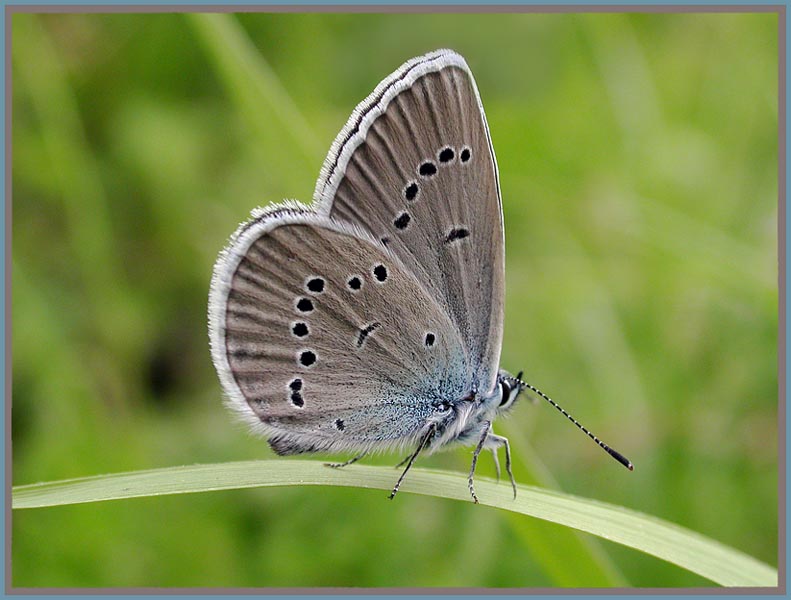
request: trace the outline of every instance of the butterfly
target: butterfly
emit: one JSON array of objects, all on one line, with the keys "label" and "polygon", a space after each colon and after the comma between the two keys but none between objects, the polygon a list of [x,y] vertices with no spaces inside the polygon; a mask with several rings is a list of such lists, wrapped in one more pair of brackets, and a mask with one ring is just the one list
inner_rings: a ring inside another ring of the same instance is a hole
[{"label": "butterfly", "polygon": [[[355,110],[331,146],[317,182],[312,207],[291,200],[253,211],[251,219],[240,225],[216,261],[210,289],[209,322],[211,354],[230,408],[266,438],[279,456],[318,452],[355,453],[349,461],[329,465],[343,467],[376,450],[408,450],[405,467],[389,497],[393,498],[418,455],[429,454],[453,444],[475,445],[468,481],[471,498],[478,503],[473,481],[478,455],[491,449],[499,477],[498,448],[505,448],[506,469],[516,496],[509,441],[493,432],[492,422],[511,409],[523,390],[530,389],[563,410],[534,387],[499,367],[503,335],[505,270],[504,225],[496,159],[478,88],[465,59],[452,50],[438,50],[408,61],[381,82]],[[606,450],[631,469],[631,463],[573,421]]]}]

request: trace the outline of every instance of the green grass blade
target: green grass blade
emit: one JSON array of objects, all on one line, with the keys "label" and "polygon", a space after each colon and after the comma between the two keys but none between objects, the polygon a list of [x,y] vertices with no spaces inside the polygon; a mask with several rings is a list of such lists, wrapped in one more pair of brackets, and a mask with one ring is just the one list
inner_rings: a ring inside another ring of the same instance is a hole
[{"label": "green grass blade", "polygon": [[[475,482],[481,504],[535,517],[577,529],[658,557],[724,586],[747,587],[773,587],[778,585],[777,571],[764,563],[706,537],[659,519],[623,508],[544,489],[521,486],[516,500],[512,500],[510,486],[483,479]],[[360,465],[341,470],[329,469],[317,461],[275,460],[188,466],[108,475],[20,486],[13,488],[12,507],[18,509],[62,505],[116,499],[229,489],[294,485],[331,485],[390,490],[395,480],[392,468]],[[456,473],[413,468],[401,491],[470,502],[465,476]]]}]

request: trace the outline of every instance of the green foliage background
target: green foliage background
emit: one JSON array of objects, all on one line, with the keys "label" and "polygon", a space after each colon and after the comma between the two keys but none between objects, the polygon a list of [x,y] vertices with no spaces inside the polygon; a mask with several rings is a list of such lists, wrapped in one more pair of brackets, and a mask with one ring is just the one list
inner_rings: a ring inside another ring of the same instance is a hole
[{"label": "green foliage background", "polygon": [[[777,234],[777,14],[532,14],[468,15],[246,14],[214,19],[182,15],[16,15],[12,18],[13,98],[13,484],[166,466],[272,457],[265,442],[248,436],[226,413],[208,352],[205,312],[209,278],[216,253],[252,207],[289,197],[309,201],[324,154],[356,103],[405,59],[443,46],[464,53],[477,78],[499,162],[506,224],[508,287],[503,365],[540,387],[637,465],[633,474],[619,467],[549,407],[524,402],[496,430],[512,440],[517,478],[655,514],[777,565],[778,345]],[[12,583],[16,586],[696,586],[710,583],[655,559],[554,526],[460,502],[402,494],[392,503],[376,490],[292,487],[142,499],[15,512],[13,516]],[[421,462],[465,472],[470,451],[458,449]],[[380,456],[371,461],[393,465],[401,456]],[[494,474],[488,458],[480,466],[481,476]]]}]

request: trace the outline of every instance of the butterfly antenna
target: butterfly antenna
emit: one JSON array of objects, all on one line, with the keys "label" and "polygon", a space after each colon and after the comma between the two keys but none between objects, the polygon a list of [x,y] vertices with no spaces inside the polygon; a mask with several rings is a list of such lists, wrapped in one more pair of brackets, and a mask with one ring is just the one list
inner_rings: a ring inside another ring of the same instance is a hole
[{"label": "butterfly antenna", "polygon": [[633,464],[624,456],[599,439],[573,417],[564,409],[544,393],[535,387],[521,380],[522,372],[520,372],[516,378],[521,386],[525,387],[537,394],[548,402],[559,411],[613,458],[631,471],[634,469]]}]

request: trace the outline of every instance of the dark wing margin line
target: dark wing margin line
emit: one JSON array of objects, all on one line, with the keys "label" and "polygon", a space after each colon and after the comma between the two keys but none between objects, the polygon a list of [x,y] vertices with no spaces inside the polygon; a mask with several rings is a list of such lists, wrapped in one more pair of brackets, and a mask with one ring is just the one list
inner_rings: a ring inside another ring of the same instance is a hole
[{"label": "dark wing margin line", "polygon": [[[314,201],[324,197],[324,191],[335,174],[340,156],[342,155],[349,141],[359,133],[360,125],[370,112],[379,106],[382,99],[397,85],[409,77],[411,73],[425,64],[436,60],[446,54],[457,54],[448,50],[440,50],[423,56],[421,60],[416,61],[401,73],[396,70],[393,75],[399,74],[374,96],[367,98],[355,109],[356,117],[353,125],[347,122],[345,126],[346,134],[341,142],[333,143],[331,150],[334,154],[331,165],[322,168],[322,176],[323,184],[320,193],[314,193]],[[446,65],[438,70],[452,66],[459,65]]]}]

